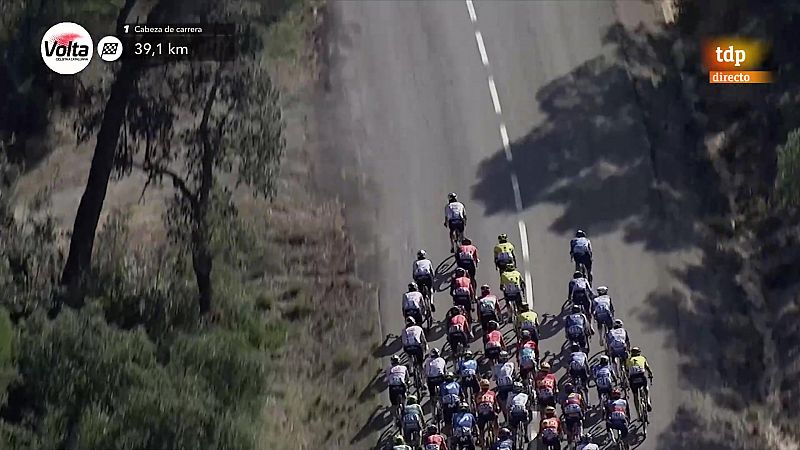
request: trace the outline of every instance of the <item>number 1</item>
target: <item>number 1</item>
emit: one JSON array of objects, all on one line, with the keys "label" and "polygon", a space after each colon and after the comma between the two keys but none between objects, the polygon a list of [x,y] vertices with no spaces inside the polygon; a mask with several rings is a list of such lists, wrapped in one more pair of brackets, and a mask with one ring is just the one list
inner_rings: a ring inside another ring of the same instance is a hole
[{"label": "number 1", "polygon": [[124,28],[124,32],[127,33],[129,32],[129,25],[125,24],[123,28]]}]

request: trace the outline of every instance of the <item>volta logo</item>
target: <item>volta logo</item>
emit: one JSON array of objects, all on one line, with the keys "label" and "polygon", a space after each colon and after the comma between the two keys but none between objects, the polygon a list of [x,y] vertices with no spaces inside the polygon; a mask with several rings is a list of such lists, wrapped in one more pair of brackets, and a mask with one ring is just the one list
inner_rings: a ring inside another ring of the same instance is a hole
[{"label": "volta logo", "polygon": [[59,74],[66,75],[76,74],[88,66],[93,54],[93,42],[87,30],[78,24],[70,22],[62,22],[51,27],[44,35],[41,42],[41,52],[44,62],[50,69]]}]

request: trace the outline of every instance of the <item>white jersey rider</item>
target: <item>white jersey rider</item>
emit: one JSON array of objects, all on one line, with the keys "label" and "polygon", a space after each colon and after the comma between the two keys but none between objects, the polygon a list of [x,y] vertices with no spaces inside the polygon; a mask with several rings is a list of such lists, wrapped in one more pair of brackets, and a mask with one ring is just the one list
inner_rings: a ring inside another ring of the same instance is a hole
[{"label": "white jersey rider", "polygon": [[427,288],[428,297],[430,297],[431,309],[435,313],[435,307],[433,303],[433,297],[431,294],[433,290],[434,269],[431,261],[427,257],[427,253],[423,248],[417,251],[417,259],[412,264],[412,279],[420,286]]},{"label": "white jersey rider", "polygon": [[451,253],[455,253],[455,248],[453,244],[456,236],[456,231],[463,234],[466,222],[466,213],[463,203],[459,202],[456,193],[450,193],[448,196],[448,203],[444,209],[444,226],[450,230]]}]

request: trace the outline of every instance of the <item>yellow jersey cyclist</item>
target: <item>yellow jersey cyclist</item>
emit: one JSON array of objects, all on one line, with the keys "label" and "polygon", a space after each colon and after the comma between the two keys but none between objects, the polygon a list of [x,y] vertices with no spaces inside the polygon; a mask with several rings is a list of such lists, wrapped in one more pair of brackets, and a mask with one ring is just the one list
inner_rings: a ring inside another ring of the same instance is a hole
[{"label": "yellow jersey cyclist", "polygon": [[514,246],[509,242],[506,234],[500,234],[498,237],[498,243],[494,248],[494,258],[496,269],[502,272],[507,264],[516,264],[516,260],[514,252]]},{"label": "yellow jersey cyclist", "polygon": [[507,306],[511,312],[510,302],[514,301],[518,310],[520,307],[523,300],[523,294],[525,287],[522,276],[513,263],[506,265],[505,270],[500,275],[500,286],[505,296]]},{"label": "yellow jersey cyclist", "polygon": [[646,399],[648,412],[652,411],[648,388],[648,382],[645,376],[645,373],[652,383],[653,377],[653,373],[645,357],[641,355],[641,350],[638,346],[631,349],[631,356],[624,362],[624,369],[627,373],[629,385],[634,395],[634,403],[638,404],[638,396],[640,387]]},{"label": "yellow jersey cyclist", "polygon": [[539,324],[538,314],[534,311],[529,309],[528,303],[523,301],[520,306],[518,314],[515,320],[515,327],[519,333],[526,330],[530,332],[531,339],[535,342],[538,347],[539,343],[539,334],[538,330]]}]

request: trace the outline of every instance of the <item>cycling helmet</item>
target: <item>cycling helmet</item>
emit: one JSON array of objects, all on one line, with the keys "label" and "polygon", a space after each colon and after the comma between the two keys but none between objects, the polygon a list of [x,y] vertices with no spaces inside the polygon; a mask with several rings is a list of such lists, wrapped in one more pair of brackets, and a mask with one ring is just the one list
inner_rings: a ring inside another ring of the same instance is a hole
[{"label": "cycling helmet", "polygon": [[407,398],[407,404],[416,404],[418,401],[417,397],[414,395],[409,395]]},{"label": "cycling helmet", "polygon": [[449,381],[453,381],[455,377],[454,373],[452,372],[447,372],[445,376],[445,380]]},{"label": "cycling helmet", "polygon": [[451,202],[455,202],[458,200],[457,195],[455,192],[452,192],[448,194],[448,200]]},{"label": "cycling helmet", "polygon": [[634,356],[640,356],[641,354],[641,349],[638,347],[632,347],[631,350],[631,355]]},{"label": "cycling helmet", "polygon": [[512,263],[510,263],[505,266],[505,271],[512,271],[516,270],[515,265]]},{"label": "cycling helmet", "polygon": [[439,430],[437,425],[432,424],[428,426],[426,430],[429,435],[433,435],[438,434]]},{"label": "cycling helmet", "polygon": [[435,347],[430,350],[430,355],[434,357],[439,357],[440,353],[438,348]]},{"label": "cycling helmet", "polygon": [[507,428],[505,427],[500,429],[498,434],[499,438],[504,440],[506,439],[510,439],[512,436],[511,431]]},{"label": "cycling helmet", "polygon": [[592,435],[587,433],[586,433],[582,435],[581,434],[580,441],[578,442],[586,444],[591,442]]},{"label": "cycling helmet", "polygon": [[489,331],[494,331],[498,329],[499,327],[499,326],[498,322],[494,320],[490,320],[488,324],[488,327]]},{"label": "cycling helmet", "polygon": [[605,365],[609,364],[609,357],[606,355],[601,355],[599,359],[599,361],[601,365]]},{"label": "cycling helmet", "polygon": [[569,394],[570,393],[574,392],[574,385],[570,382],[568,382],[564,384],[564,391]]},{"label": "cycling helmet", "polygon": [[464,358],[467,359],[472,359],[473,357],[473,352],[470,350],[466,350],[464,354]]},{"label": "cycling helmet", "polygon": [[624,325],[623,321],[620,319],[615,319],[614,322],[613,327],[616,328],[622,328]]},{"label": "cycling helmet", "polygon": [[502,350],[499,354],[499,359],[503,361],[504,361],[508,360],[509,356],[509,354],[506,350]]},{"label": "cycling helmet", "polygon": [[466,272],[466,270],[460,267],[455,270],[455,273],[458,278],[459,277],[465,276]]},{"label": "cycling helmet", "polygon": [[471,239],[464,237],[461,242],[462,245],[471,245],[472,243]]},{"label": "cycling helmet", "polygon": [[490,385],[490,381],[488,379],[482,378],[479,383],[480,388],[483,389],[489,389]]},{"label": "cycling helmet", "polygon": [[499,235],[498,236],[498,242],[501,243],[506,243],[508,240],[508,238],[506,234],[504,233]]},{"label": "cycling helmet", "polygon": [[525,312],[529,311],[529,306],[527,302],[521,302],[520,306],[520,310],[521,312]]},{"label": "cycling helmet", "polygon": [[459,410],[462,411],[469,411],[470,407],[468,403],[464,402],[461,402],[459,405]]},{"label": "cycling helmet", "polygon": [[553,406],[547,406],[545,409],[545,414],[548,416],[552,416],[555,414],[556,410]]},{"label": "cycling helmet", "polygon": [[400,359],[398,355],[393,355],[390,359],[390,361],[392,365],[396,365],[400,363]]},{"label": "cycling helmet", "polygon": [[448,311],[448,312],[451,316],[455,316],[459,314],[460,314],[461,311],[459,307],[457,306],[452,306]]},{"label": "cycling helmet", "polygon": [[571,352],[579,352],[581,349],[580,345],[576,343],[573,342],[570,347]]},{"label": "cycling helmet", "polygon": [[622,394],[619,388],[613,388],[611,392],[611,398],[614,399],[620,399]]},{"label": "cycling helmet", "polygon": [[397,445],[405,445],[405,442],[403,436],[398,434],[399,435],[395,435],[394,440],[394,444]]},{"label": "cycling helmet", "polygon": [[412,326],[416,324],[416,320],[414,319],[415,318],[410,316],[406,318],[406,326]]},{"label": "cycling helmet", "polygon": [[577,238],[586,237],[586,233],[583,230],[579,229],[578,229],[575,234],[576,239]]},{"label": "cycling helmet", "polygon": [[521,341],[525,342],[531,339],[531,334],[529,330],[522,330],[521,335]]},{"label": "cycling helmet", "polygon": [[418,288],[417,283],[412,281],[412,282],[409,283],[408,286],[409,291],[416,291]]},{"label": "cycling helmet", "polygon": [[606,286],[601,286],[597,288],[597,291],[598,295],[607,295],[608,293],[608,287]]},{"label": "cycling helmet", "polygon": [[571,311],[573,314],[580,313],[582,310],[580,306],[578,305],[572,305],[571,310]]},{"label": "cycling helmet", "polygon": [[427,254],[425,250],[424,249],[420,249],[417,253],[417,258],[420,259],[425,259],[427,256]]},{"label": "cycling helmet", "polygon": [[548,362],[544,361],[546,362],[542,362],[540,365],[539,371],[542,372],[549,372],[551,368],[551,366]]},{"label": "cycling helmet", "polygon": [[583,277],[583,273],[579,271],[575,271],[573,274],[573,279],[578,279]]},{"label": "cycling helmet", "polygon": [[524,387],[522,383],[518,381],[513,383],[513,390],[515,393],[519,393],[523,391],[524,389]]},{"label": "cycling helmet", "polygon": [[481,293],[485,295],[491,293],[491,287],[487,284],[485,284],[481,286]]}]

